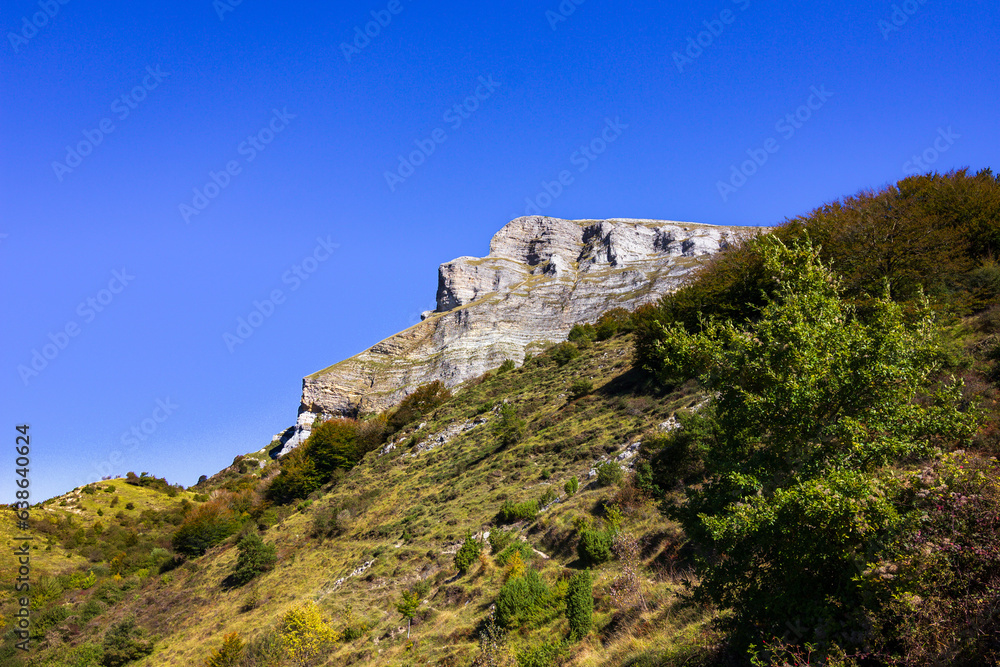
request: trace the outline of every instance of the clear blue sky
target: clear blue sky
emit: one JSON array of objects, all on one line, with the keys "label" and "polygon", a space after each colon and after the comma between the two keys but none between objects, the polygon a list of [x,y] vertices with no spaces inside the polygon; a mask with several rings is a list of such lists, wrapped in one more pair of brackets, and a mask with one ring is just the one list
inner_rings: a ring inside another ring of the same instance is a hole
[{"label": "clear blue sky", "polygon": [[642,217],[743,225],[774,224],[837,197],[896,181],[910,171],[998,167],[1000,70],[996,56],[1000,9],[995,3],[859,2],[764,3],[753,0],[675,3],[552,0],[457,3],[405,0],[340,3],[207,0],[160,3],[9,0],[0,11],[0,235],[3,328],[1,425],[10,445],[0,457],[0,500],[14,499],[14,425],[30,423],[32,500],[48,498],[102,475],[144,471],[187,485],[228,465],[235,455],[258,449],[295,420],[302,378],[418,321],[420,311],[433,307],[437,265],[460,255],[485,255],[492,233],[529,209],[564,218]]}]

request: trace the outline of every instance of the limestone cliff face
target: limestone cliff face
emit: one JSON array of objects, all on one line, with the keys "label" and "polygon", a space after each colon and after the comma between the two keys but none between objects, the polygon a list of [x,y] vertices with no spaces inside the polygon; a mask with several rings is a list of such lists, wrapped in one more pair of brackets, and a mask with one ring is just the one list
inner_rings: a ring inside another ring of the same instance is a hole
[{"label": "limestone cliff face", "polygon": [[757,228],[723,227],[681,222],[623,219],[574,221],[532,215],[512,220],[494,236],[486,258],[461,257],[439,267],[436,310],[425,314],[422,322],[382,341],[355,356],[305,378],[298,423],[279,436],[283,452],[304,440],[315,416],[350,415],[389,408],[419,386],[437,379],[451,387],[499,366],[507,358],[521,364],[525,353],[565,339],[573,324],[595,321],[602,313],[614,307],[635,308],[675,289],[686,275],[710,255],[724,248],[737,235],[752,233]]}]

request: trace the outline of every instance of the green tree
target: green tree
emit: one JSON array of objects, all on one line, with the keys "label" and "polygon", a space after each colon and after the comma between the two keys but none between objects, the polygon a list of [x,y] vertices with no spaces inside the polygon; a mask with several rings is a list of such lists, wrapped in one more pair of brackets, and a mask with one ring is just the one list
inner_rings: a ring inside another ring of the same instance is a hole
[{"label": "green tree", "polygon": [[407,639],[410,635],[410,628],[412,620],[415,616],[420,604],[419,596],[413,591],[408,590],[403,592],[401,597],[396,606],[397,612],[407,619]]},{"label": "green tree", "polygon": [[482,549],[482,543],[474,538],[470,531],[464,541],[454,558],[455,565],[461,574],[465,574],[476,560],[477,560]]},{"label": "green tree", "polygon": [[285,653],[290,657],[293,663],[302,667],[313,664],[338,639],[338,635],[323,618],[318,606],[314,602],[310,601],[285,613],[282,618],[280,628],[281,643]]},{"label": "green tree", "polygon": [[237,530],[239,522],[230,510],[220,502],[211,502],[199,506],[188,513],[183,522],[172,538],[173,547],[177,552],[190,556],[201,556],[209,548],[221,542]]},{"label": "green tree", "polygon": [[665,326],[658,350],[666,374],[697,376],[713,395],[716,424],[704,461],[708,479],[702,487],[687,487],[686,503],[673,511],[694,543],[708,556],[699,562],[698,595],[732,611],[732,627],[782,637],[794,626],[799,641],[826,640],[834,633],[861,629],[866,591],[857,573],[874,559],[873,552],[902,523],[895,501],[899,485],[885,467],[914,457],[924,457],[969,438],[974,429],[974,418],[958,409],[960,386],[933,386],[931,380],[939,367],[937,330],[927,307],[909,319],[886,295],[872,303],[863,319],[842,299],[839,282],[808,242],[788,247],[774,239],[764,245],[764,269],[777,285],[754,322],[706,321],[696,334],[678,325]]},{"label": "green tree", "polygon": [[500,408],[498,418],[494,423],[494,431],[504,446],[508,446],[518,443],[523,437],[526,430],[526,422],[517,416],[516,410],[514,406],[508,403],[503,403]]},{"label": "green tree", "polygon": [[592,582],[589,570],[576,572],[570,580],[566,600],[566,614],[569,621],[571,639],[578,640],[589,634],[592,624],[593,600]]},{"label": "green tree", "polygon": [[152,653],[154,649],[154,641],[148,637],[145,630],[137,626],[134,617],[128,616],[118,623],[114,625],[106,632],[103,642],[103,655],[101,663],[104,667],[121,667],[129,663]]},{"label": "green tree", "polygon": [[242,537],[237,545],[238,555],[233,574],[233,579],[237,585],[244,585],[259,575],[272,569],[277,559],[274,545],[266,544],[256,530],[251,530]]}]

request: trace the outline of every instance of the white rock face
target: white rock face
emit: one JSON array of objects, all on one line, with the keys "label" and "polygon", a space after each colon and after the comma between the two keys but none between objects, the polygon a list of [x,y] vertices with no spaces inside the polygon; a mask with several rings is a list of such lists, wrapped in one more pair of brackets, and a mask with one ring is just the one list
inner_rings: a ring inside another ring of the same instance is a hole
[{"label": "white rock face", "polygon": [[739,236],[752,234],[761,228],[716,226],[668,221],[622,219],[573,221],[541,216],[526,216],[511,221],[494,236],[486,258],[461,257],[439,267],[436,311],[424,313],[422,321],[357,355],[305,378],[298,423],[275,439],[285,452],[306,438],[315,415],[327,417],[383,410],[392,406],[421,385],[438,379],[450,387],[477,376],[511,358],[520,365],[526,352],[564,340],[573,324],[592,322],[614,306],[633,309],[674,290],[688,273]]}]

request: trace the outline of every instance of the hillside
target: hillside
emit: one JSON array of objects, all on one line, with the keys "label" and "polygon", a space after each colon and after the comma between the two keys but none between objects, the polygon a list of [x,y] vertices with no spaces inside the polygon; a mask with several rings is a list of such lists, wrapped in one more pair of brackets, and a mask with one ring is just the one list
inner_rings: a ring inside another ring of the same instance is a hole
[{"label": "hillside", "polygon": [[[992,665],[1000,663],[1000,277],[1000,179],[987,172],[923,176],[831,203],[706,259],[680,288],[631,311],[611,308],[554,343],[454,384],[433,377],[386,410],[314,419],[307,440],[275,461],[270,443],[188,490],[144,474],[93,484],[29,509],[32,535],[31,653],[14,650],[19,609],[11,560],[0,609],[7,630],[0,664],[86,667],[132,665],[445,665],[672,667],[682,665]],[[19,530],[6,512],[3,537],[12,548]]]}]

